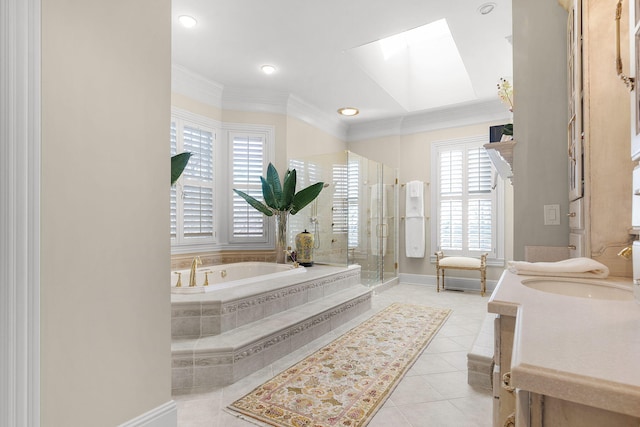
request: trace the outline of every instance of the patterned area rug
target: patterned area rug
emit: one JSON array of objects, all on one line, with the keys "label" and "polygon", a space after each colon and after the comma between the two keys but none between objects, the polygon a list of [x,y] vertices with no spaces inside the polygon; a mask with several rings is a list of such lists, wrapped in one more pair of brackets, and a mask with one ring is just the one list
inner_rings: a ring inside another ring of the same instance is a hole
[{"label": "patterned area rug", "polygon": [[451,309],[439,309],[416,305],[395,303],[385,309],[313,354],[260,386],[228,407],[232,413],[256,424],[283,427],[323,427],[327,426],[357,427],[366,425],[388,397],[448,317]]}]

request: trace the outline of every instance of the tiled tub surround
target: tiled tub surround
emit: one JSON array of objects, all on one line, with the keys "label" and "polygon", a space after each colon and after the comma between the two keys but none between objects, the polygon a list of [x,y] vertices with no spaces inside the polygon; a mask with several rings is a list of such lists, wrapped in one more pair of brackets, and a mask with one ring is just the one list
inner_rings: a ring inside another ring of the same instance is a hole
[{"label": "tiled tub surround", "polygon": [[[521,283],[528,276],[518,276],[507,271],[503,275],[489,302],[489,312],[516,318],[515,333],[511,366],[511,385],[518,390],[524,390],[545,396],[547,400],[566,402],[567,405],[580,405],[584,414],[596,408],[608,411],[609,416],[629,417],[631,425],[637,425],[637,420],[640,416],[640,370],[638,362],[640,351],[640,306],[631,298],[625,301],[587,298],[559,295],[530,288]],[[606,282],[631,288],[630,279],[609,278]],[[584,418],[576,422],[566,421],[564,425],[593,425]],[[582,281],[588,284],[589,278]],[[612,423],[608,425],[627,425]]]},{"label": "tiled tub surround", "polygon": [[360,284],[360,266],[353,266],[349,268],[314,266],[301,275],[286,277],[203,294],[185,295],[172,295],[173,318],[172,369],[173,392],[177,394],[207,390],[212,387],[229,384],[261,368],[330,331],[371,308],[371,290]]},{"label": "tiled tub surround", "polygon": [[302,274],[258,281],[233,288],[218,289],[204,294],[184,295],[172,294],[172,338],[195,338],[220,334],[279,313],[352,287],[360,287],[360,265],[348,268],[317,266],[308,269]]}]

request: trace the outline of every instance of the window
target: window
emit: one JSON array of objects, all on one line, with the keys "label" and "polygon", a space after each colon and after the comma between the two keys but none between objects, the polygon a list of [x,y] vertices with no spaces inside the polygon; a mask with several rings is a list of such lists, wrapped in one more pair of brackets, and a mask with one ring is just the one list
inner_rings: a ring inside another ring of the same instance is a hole
[{"label": "window", "polygon": [[216,135],[215,128],[190,122],[178,117],[174,117],[171,123],[171,155],[185,151],[193,153],[178,183],[171,188],[171,238],[175,245],[188,244],[209,244],[214,242],[214,145]]},{"label": "window", "polygon": [[332,204],[332,232],[335,234],[347,234],[349,229],[348,181],[348,169],[347,165],[341,164],[334,164],[332,167],[332,181],[334,188]]},{"label": "window", "polygon": [[182,110],[173,108],[170,133],[171,145],[171,155],[187,151],[193,153],[179,181],[171,189],[171,229],[172,253],[187,253],[220,249],[262,249],[274,244],[268,231],[270,226],[263,214],[255,210],[233,192],[234,187],[261,200],[262,196],[260,176],[263,176],[273,156],[274,132],[271,126],[242,124],[226,124]]},{"label": "window", "polygon": [[[266,140],[265,135],[230,132],[230,138],[232,150],[232,188],[240,190],[263,202],[262,192],[261,177],[265,168],[265,148]],[[257,240],[264,240],[266,233],[265,215],[253,208],[237,194],[233,193],[232,230],[233,239]]]},{"label": "window", "polygon": [[334,164],[332,168],[332,184],[334,188],[332,204],[332,232],[335,234],[347,234],[347,243],[349,248],[354,248],[358,247],[359,241],[359,203],[360,199],[359,194],[359,162],[355,161],[349,160],[348,165],[340,164]]},{"label": "window", "polygon": [[486,142],[484,138],[478,137],[464,140],[436,142],[432,146],[432,181],[433,185],[432,200],[432,247],[449,255],[477,256],[488,251],[490,258],[499,258],[502,252],[500,241],[502,234],[501,198],[499,196],[502,186],[494,187],[494,173],[492,164],[483,146]]},{"label": "window", "polygon": [[227,208],[223,215],[228,219],[224,234],[227,238],[227,247],[234,247],[240,249],[255,249],[266,248],[273,244],[273,238],[270,232],[273,220],[253,208],[232,190],[236,189],[244,192],[263,202],[261,176],[265,176],[268,164],[272,161],[274,154],[274,129],[269,126],[245,124],[223,124],[226,143],[224,148],[227,152],[226,156],[229,160],[225,166],[219,166],[225,170],[229,185],[219,190],[229,202],[224,204]]}]

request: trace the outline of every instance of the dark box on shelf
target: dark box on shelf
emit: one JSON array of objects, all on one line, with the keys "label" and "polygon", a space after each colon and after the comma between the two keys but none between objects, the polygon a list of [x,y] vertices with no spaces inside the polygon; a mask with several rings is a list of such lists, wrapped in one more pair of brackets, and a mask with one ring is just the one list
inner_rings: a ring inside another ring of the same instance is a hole
[{"label": "dark box on shelf", "polygon": [[502,137],[502,131],[504,127],[504,125],[497,125],[495,126],[490,126],[489,131],[490,142],[500,142]]}]

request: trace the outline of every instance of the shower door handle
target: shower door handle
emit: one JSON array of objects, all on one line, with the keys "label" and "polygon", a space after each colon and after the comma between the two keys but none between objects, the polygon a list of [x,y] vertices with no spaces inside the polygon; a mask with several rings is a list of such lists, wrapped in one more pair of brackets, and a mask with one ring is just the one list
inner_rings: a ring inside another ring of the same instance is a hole
[{"label": "shower door handle", "polygon": [[388,238],[388,225],[386,224],[378,224],[376,232],[376,237]]}]

